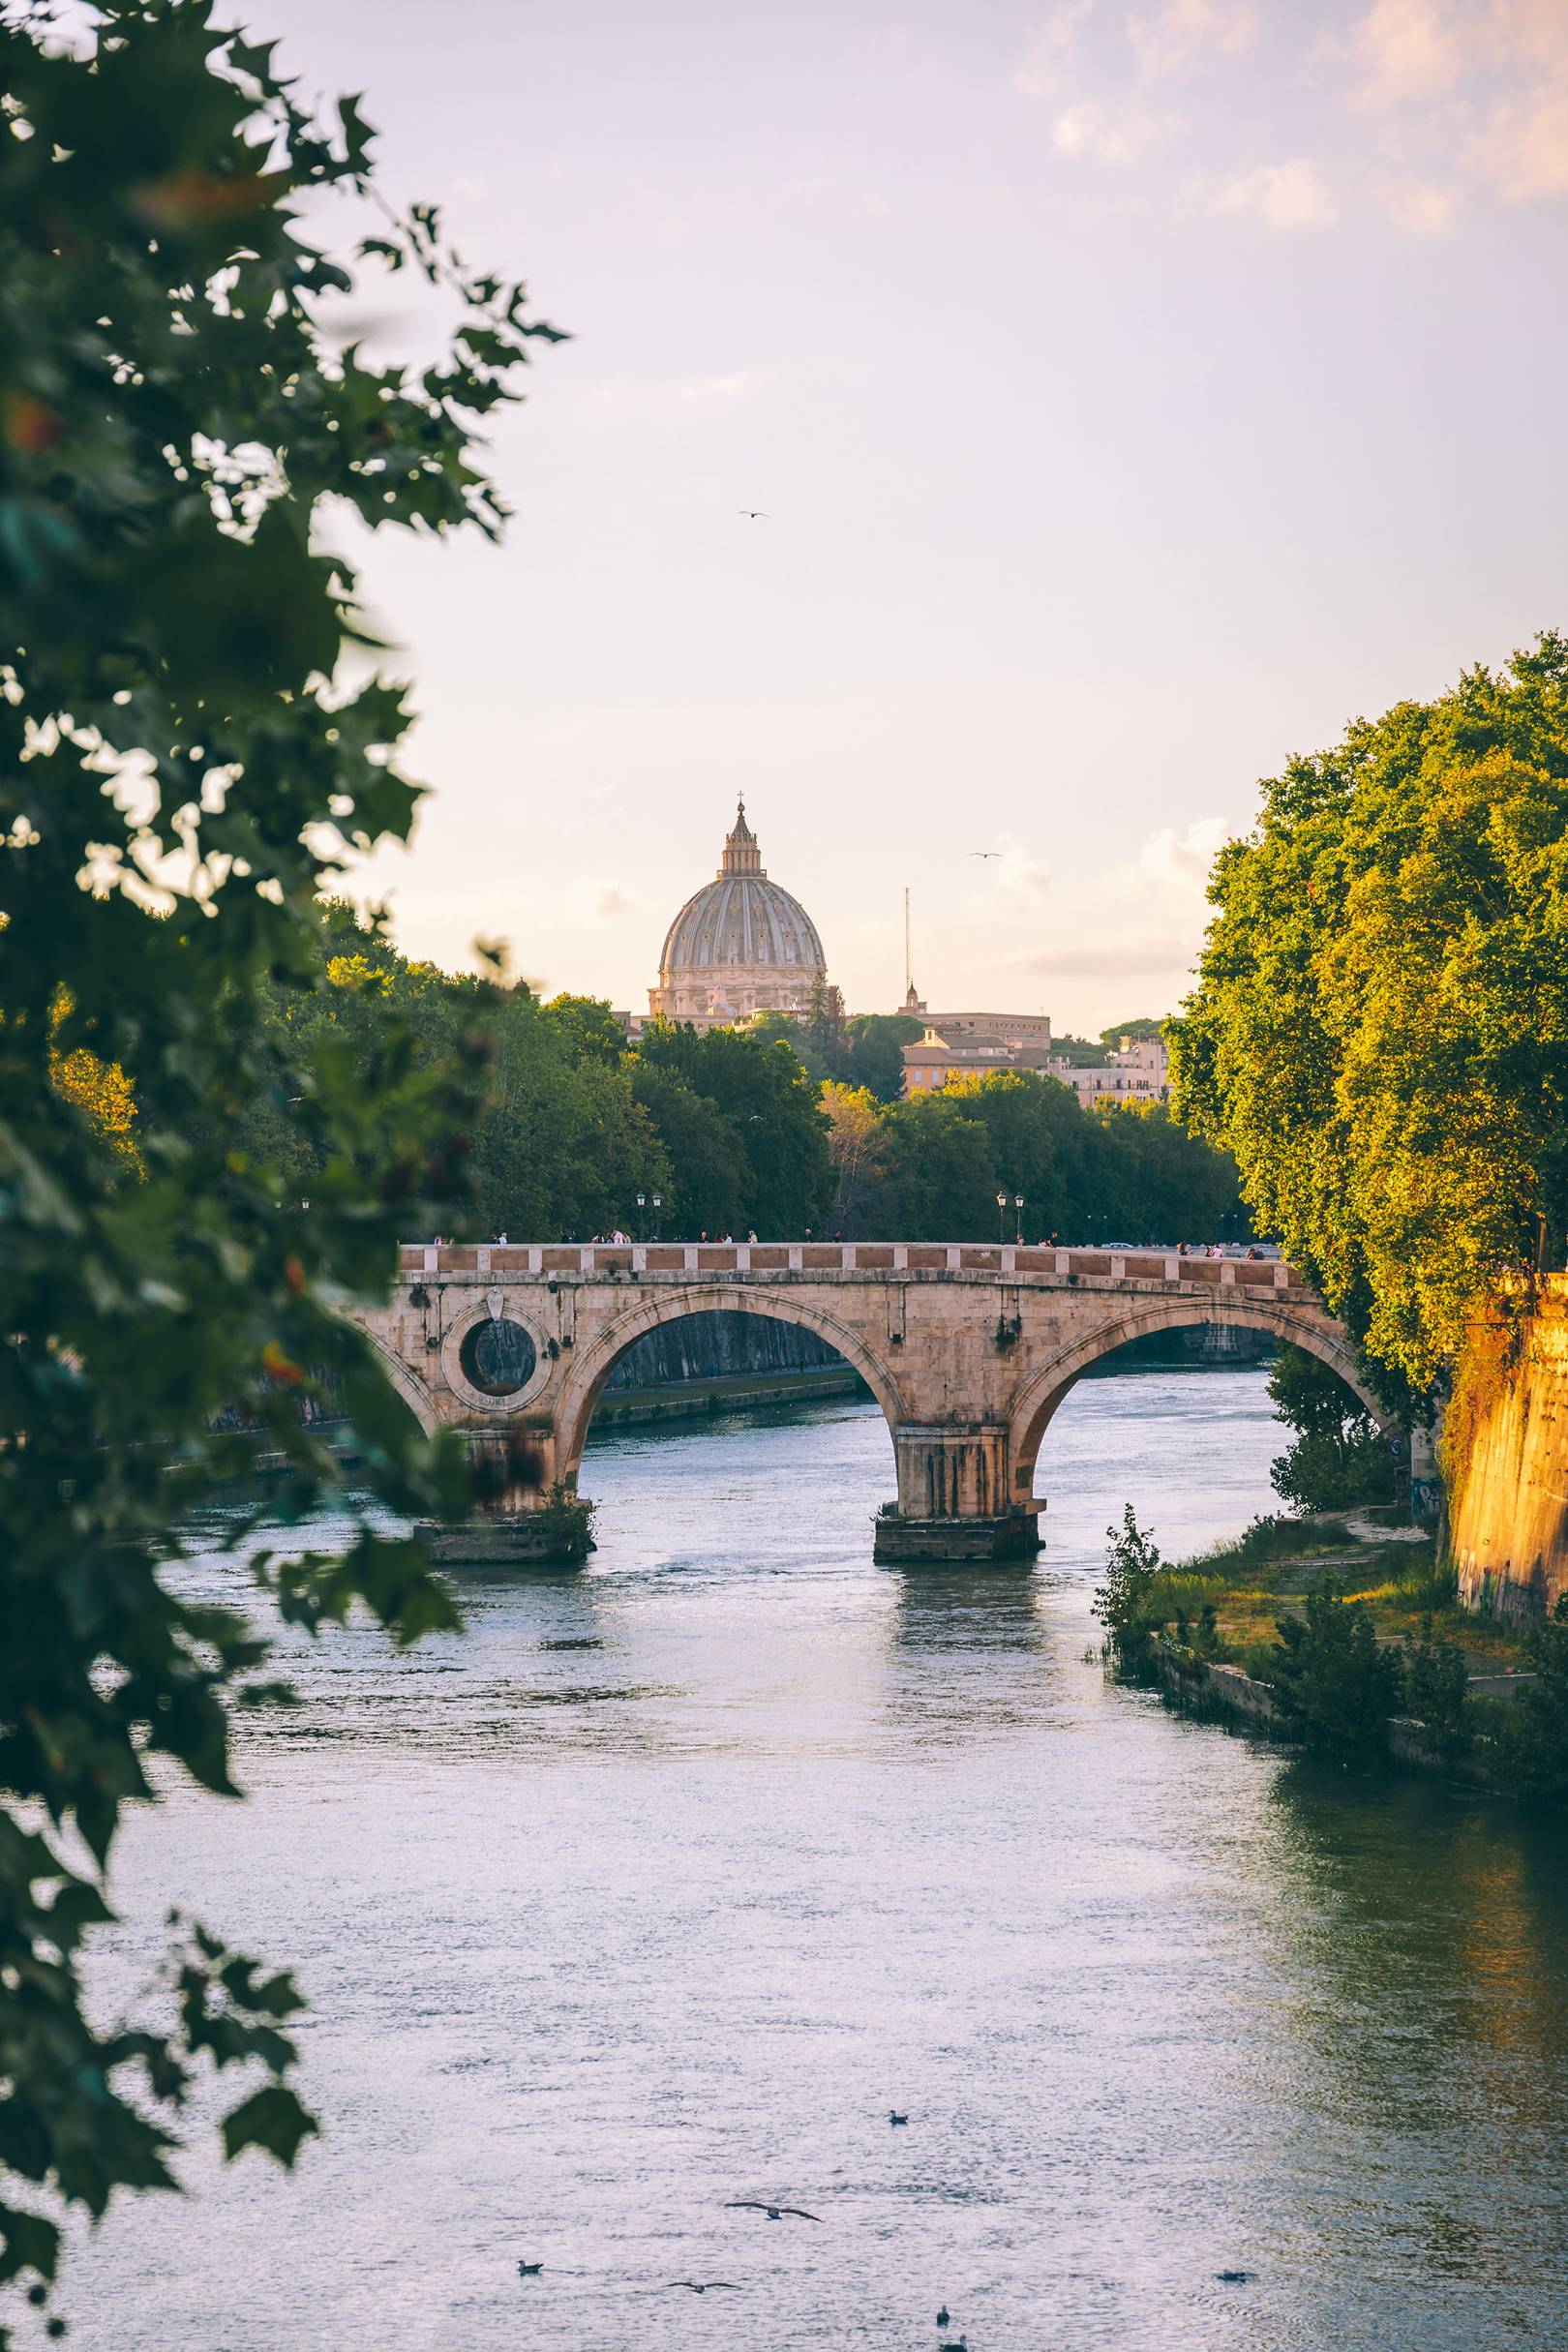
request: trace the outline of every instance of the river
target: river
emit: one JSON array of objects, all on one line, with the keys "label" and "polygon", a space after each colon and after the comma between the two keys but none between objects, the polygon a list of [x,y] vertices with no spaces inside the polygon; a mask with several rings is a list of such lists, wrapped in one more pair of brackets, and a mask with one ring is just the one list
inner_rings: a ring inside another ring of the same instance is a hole
[{"label": "river", "polygon": [[[782,1417],[611,1434],[588,1451],[583,1486],[600,1499],[599,1549],[584,1573],[464,1575],[469,1632],[399,1656],[358,1629],[291,1653],[303,1706],[249,1725],[240,1743],[246,1807],[185,1793],[127,1833],[104,1990],[144,1977],[161,1907],[176,1899],[298,1974],[311,1998],[304,2087],[328,2126],[290,2180],[252,2154],[228,2171],[189,2160],[193,2197],[124,2205],[72,2259],[63,2305],[86,2352],[492,2352],[492,2347],[932,2347],[941,2304],[976,2352],[1476,2351],[1568,2342],[1562,2260],[1568,2120],[1568,1872],[1561,1825],[1436,1787],[1312,1768],[1104,1683],[1089,1606],[1109,1522],[1130,1499],[1172,1556],[1269,1508],[1273,1425],[1259,1370],[1151,1369],[1081,1383],[1041,1452],[1049,1544],[1036,1569],[876,1570],[868,1519],[891,1485],[891,1445],[874,1405],[826,1402]],[[216,1596],[244,1589],[214,1513],[194,1580]],[[725,2210],[732,2197],[790,2202],[820,2221]],[[697,2298],[677,2279],[737,2281]]]}]

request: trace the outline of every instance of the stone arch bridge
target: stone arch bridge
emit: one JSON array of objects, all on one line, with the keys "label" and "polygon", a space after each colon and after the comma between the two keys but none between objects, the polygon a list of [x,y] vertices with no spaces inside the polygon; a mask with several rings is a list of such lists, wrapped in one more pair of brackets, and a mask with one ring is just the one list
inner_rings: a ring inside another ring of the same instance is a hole
[{"label": "stone arch bridge", "polygon": [[861,1374],[882,1408],[893,1438],[898,1491],[875,1522],[878,1559],[1000,1558],[1033,1552],[1042,1501],[1033,1492],[1040,1440],[1060,1402],[1089,1365],[1136,1337],[1204,1322],[1256,1329],[1299,1345],[1330,1365],[1379,1420],[1382,1412],[1361,1382],[1348,1336],[1316,1296],[1284,1263],[1147,1252],[913,1243],[405,1246],[392,1303],[357,1316],[422,1427],[456,1426],[494,1464],[483,1486],[496,1502],[469,1536],[445,1545],[449,1556],[529,1557],[541,1549],[530,1518],[554,1482],[574,1490],[593,1407],[621,1353],[651,1328],[696,1312],[741,1311],[805,1326],[832,1346]]}]

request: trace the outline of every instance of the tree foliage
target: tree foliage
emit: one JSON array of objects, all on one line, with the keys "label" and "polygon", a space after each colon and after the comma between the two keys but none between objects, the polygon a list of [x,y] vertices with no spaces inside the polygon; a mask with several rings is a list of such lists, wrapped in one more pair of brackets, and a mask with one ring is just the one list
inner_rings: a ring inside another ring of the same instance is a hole
[{"label": "tree foliage", "polygon": [[[459,319],[451,347],[419,375],[334,348],[322,314],[354,281],[302,233],[329,191],[366,192],[370,132],[351,98],[325,130],[306,116],[264,47],[214,27],[209,0],[101,0],[96,10],[0,12],[0,2277],[53,2278],[63,2204],[101,2214],[119,2187],[168,2186],[181,2111],[202,2067],[236,2068],[247,2092],[223,2127],[227,2154],[256,2144],[287,2162],[311,2124],[287,2083],[292,1982],[185,1924],[152,2016],[102,2023],[83,2012],[78,1973],[83,1937],[108,1916],[105,1881],[121,1814],[174,1770],[230,1795],[229,1709],[267,1699],[265,1642],[235,1613],[192,1602],[173,1574],[181,1514],[247,1457],[213,1422],[230,1404],[262,1425],[292,1465],[289,1504],[303,1509],[337,1474],[297,1409],[324,1374],[355,1423],[368,1477],[408,1515],[461,1510],[467,1495],[457,1455],[421,1442],[342,1307],[387,1292],[398,1231],[460,1178],[482,1046],[460,1018],[441,1065],[422,1064],[384,1003],[373,941],[351,974],[322,965],[316,897],[344,852],[407,833],[418,792],[396,762],[406,698],[373,664],[349,569],[327,544],[332,512],[430,533],[498,528],[504,512],[473,458],[477,425],[517,391],[534,323],[521,287],[463,270],[423,207],[361,249],[374,264],[440,284]],[[254,1558],[256,1584],[286,1619],[313,1630],[365,1608],[402,1643],[455,1616],[418,1544],[358,1526],[340,1557]],[[267,1112],[253,1148],[237,1140],[248,1106]]]},{"label": "tree foliage", "polygon": [[1131,1502],[1125,1507],[1123,1528],[1107,1528],[1109,1541],[1104,1583],[1095,1592],[1091,1610],[1106,1629],[1105,1648],[1123,1674],[1133,1674],[1146,1664],[1155,1639],[1164,1620],[1153,1608],[1153,1598],[1161,1570],[1161,1556],[1150,1534],[1140,1528]]},{"label": "tree foliage", "polygon": [[1398,1462],[1376,1421],[1333,1371],[1312,1354],[1284,1342],[1280,1348],[1267,1384],[1278,1419],[1297,1431],[1295,1441],[1271,1466],[1271,1481],[1283,1499],[1301,1511],[1325,1511],[1394,1500],[1398,1486]]},{"label": "tree foliage", "polygon": [[1370,1609],[1363,1600],[1346,1600],[1332,1579],[1325,1578],[1305,1596],[1303,1615],[1277,1619],[1278,1640],[1264,1676],[1272,1688],[1282,1724],[1312,1744],[1338,1750],[1370,1750],[1384,1744],[1389,1718],[1400,1709],[1403,1691],[1401,1652],[1378,1644]]},{"label": "tree foliage", "polygon": [[1257,829],[1221,854],[1209,892],[1215,908],[1194,992],[1173,1029],[1173,1094],[1179,1116],[1235,1155],[1254,1216],[1312,1276],[1377,1362],[1425,1390],[1456,1355],[1478,1301],[1507,1270],[1533,1261],[1541,1232],[1555,1254],[1568,1223],[1568,639],[1548,632],[1498,675],[1478,667],[1432,704],[1402,703],[1376,721],[1358,721],[1333,750],[1293,760],[1265,786]]},{"label": "tree foliage", "polygon": [[1238,1238],[1247,1232],[1233,1165],[1223,1154],[1186,1133],[1160,1105],[1082,1107],[1069,1086],[1035,1072],[1000,1071],[958,1079],[887,1107],[881,1114],[878,1147],[859,1151],[853,1194],[843,1193],[833,1215],[850,1237],[884,1238],[919,1234],[956,1240],[994,1240],[998,1230],[997,1192],[1009,1195],[1003,1221],[1010,1239],[1020,1221],[1031,1241],[1058,1232],[1065,1241],[1118,1240],[1130,1244]]}]

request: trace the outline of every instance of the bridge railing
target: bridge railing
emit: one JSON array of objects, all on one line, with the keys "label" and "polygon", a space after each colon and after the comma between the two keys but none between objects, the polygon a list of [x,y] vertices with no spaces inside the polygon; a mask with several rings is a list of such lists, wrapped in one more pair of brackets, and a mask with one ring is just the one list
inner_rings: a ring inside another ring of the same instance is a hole
[{"label": "bridge railing", "polygon": [[405,1244],[400,1254],[404,1276],[438,1279],[623,1278],[633,1275],[802,1275],[809,1278],[899,1273],[1086,1282],[1155,1282],[1275,1292],[1308,1290],[1309,1284],[1284,1262],[1141,1250],[1116,1251],[959,1243],[773,1243],[508,1244]]}]

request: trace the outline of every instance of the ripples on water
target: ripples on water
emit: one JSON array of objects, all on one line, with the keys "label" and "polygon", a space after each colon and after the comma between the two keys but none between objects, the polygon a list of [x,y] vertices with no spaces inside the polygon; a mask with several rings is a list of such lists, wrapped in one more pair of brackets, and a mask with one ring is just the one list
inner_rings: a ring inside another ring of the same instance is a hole
[{"label": "ripples on water", "polygon": [[[891,1486],[891,1447],[875,1407],[827,1403],[779,1419],[617,1434],[589,1451],[583,1484],[600,1499],[599,1551],[583,1574],[466,1573],[468,1634],[396,1657],[369,1632],[328,1637],[294,1661],[305,1704],[245,1733],[246,1808],[184,1794],[126,1838],[118,1969],[139,1981],[158,1907],[176,1898],[299,1974],[312,1998],[307,2089],[329,2127],[288,2181],[252,2155],[228,2172],[192,2166],[196,2198],[122,2207],[73,2269],[68,2299],[83,2352],[488,2352],[495,2347],[931,2345],[942,2301],[978,2352],[1284,2352],[1284,2347],[1470,2352],[1568,2341],[1562,2265],[1567,1912],[1562,1829],[1436,1789],[1313,1771],[1102,1683],[1087,1602],[1124,1500],[1177,1556],[1267,1509],[1274,1427],[1259,1371],[1156,1371],[1085,1382],[1067,1402],[1040,1459],[1050,1542],[1038,1569],[873,1569],[869,1517]],[[807,2205],[821,2226],[721,2210],[747,2195]],[[236,1590],[215,1516],[199,1583]],[[738,2279],[736,2294],[665,2292],[678,2277]]]}]

